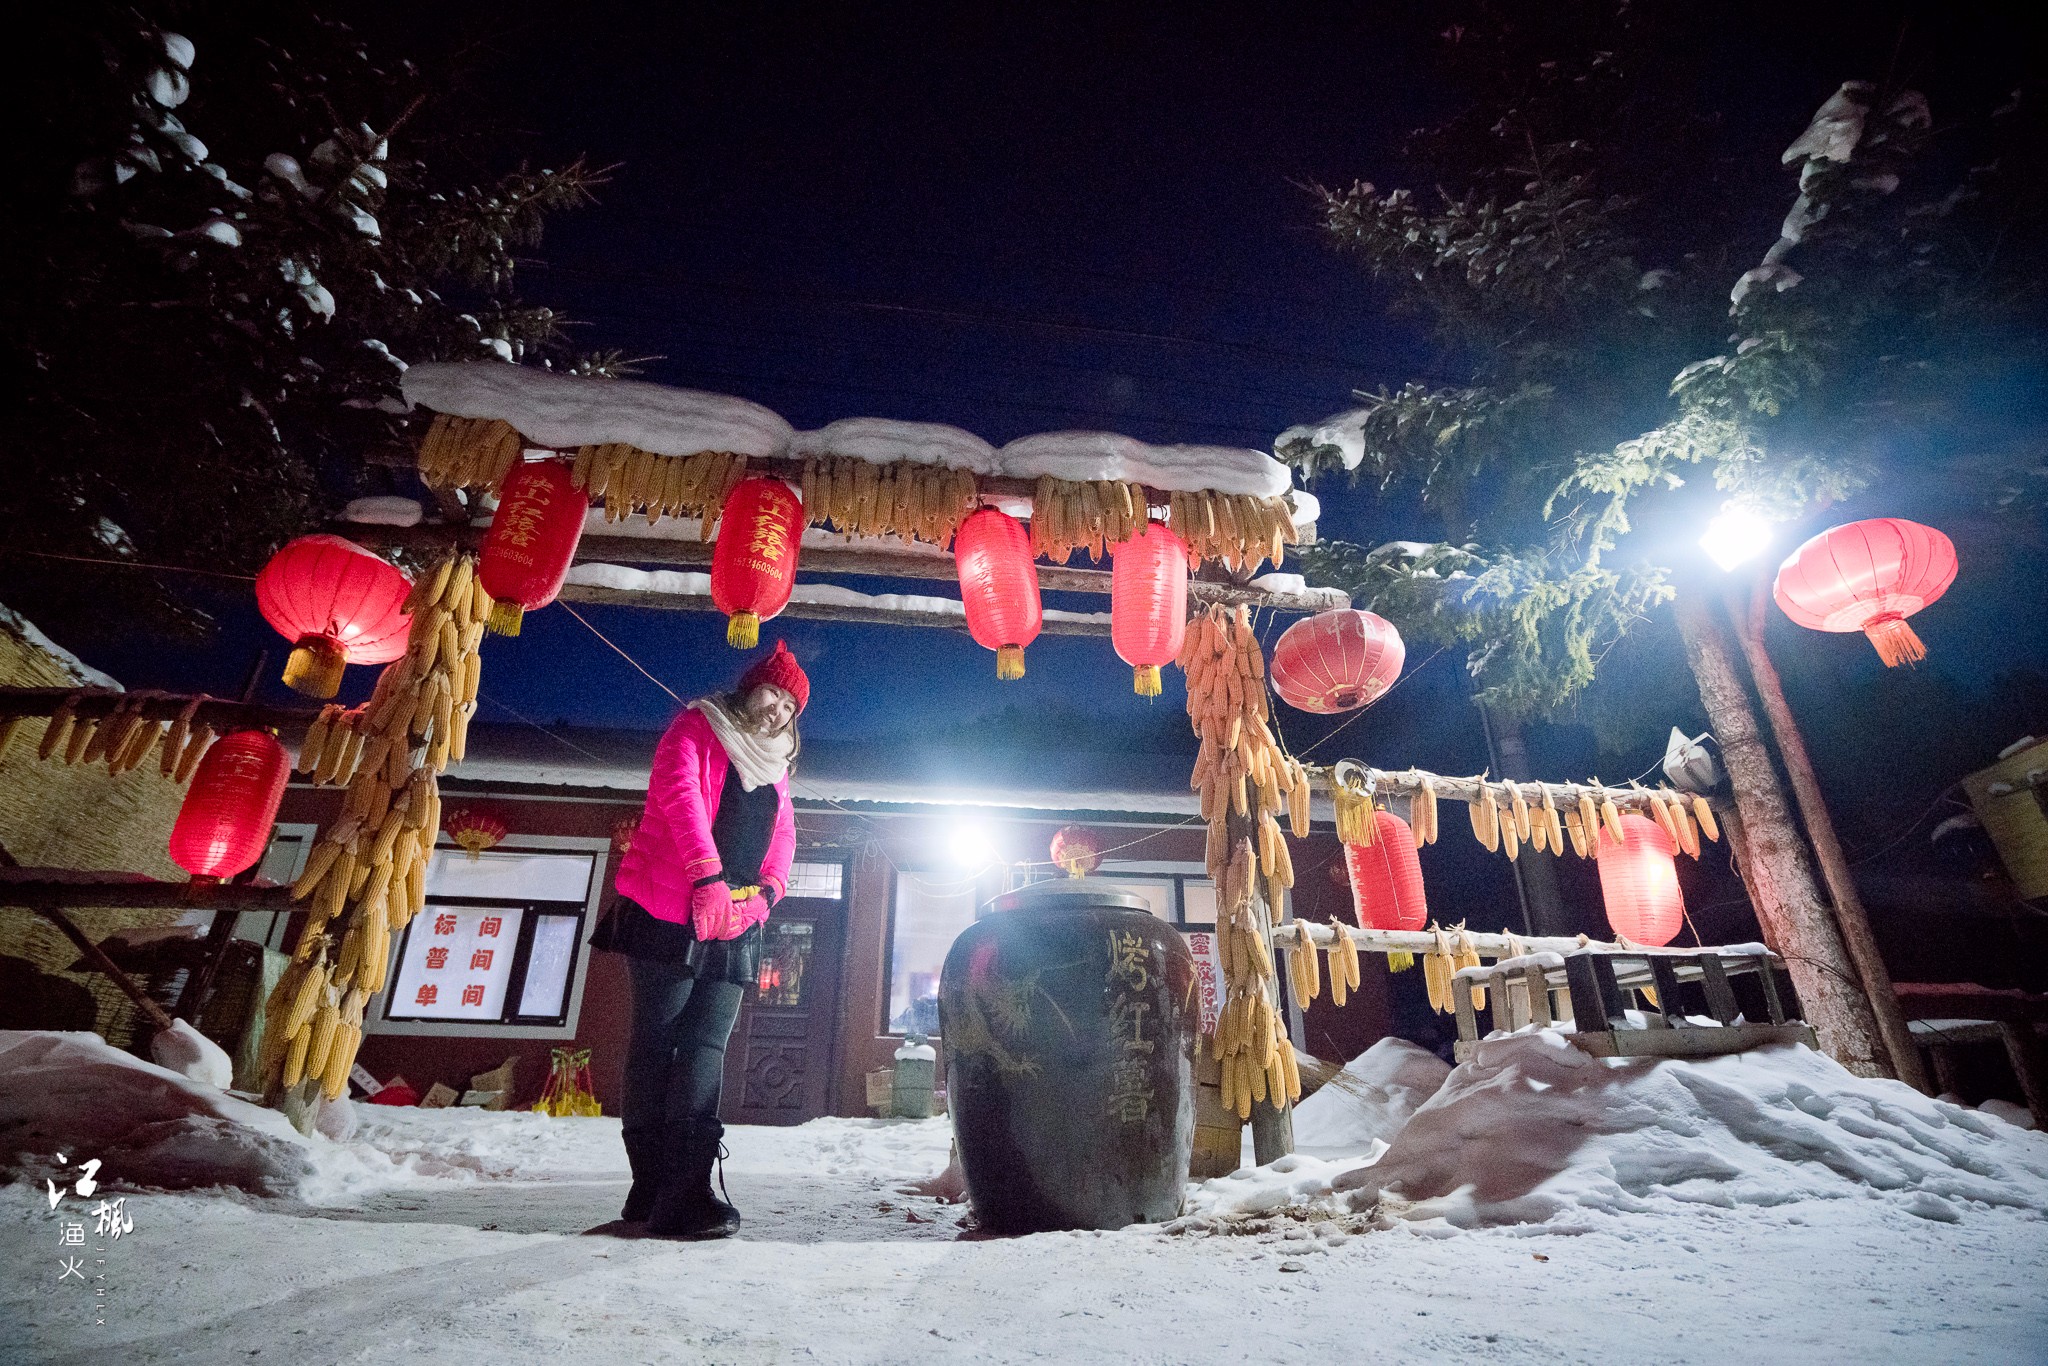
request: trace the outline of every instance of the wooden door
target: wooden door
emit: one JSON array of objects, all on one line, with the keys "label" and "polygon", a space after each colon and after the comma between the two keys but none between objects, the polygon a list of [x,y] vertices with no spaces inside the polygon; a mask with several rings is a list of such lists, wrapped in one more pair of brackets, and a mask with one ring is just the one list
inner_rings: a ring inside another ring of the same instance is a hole
[{"label": "wooden door", "polygon": [[720,1115],[726,1123],[792,1125],[827,1114],[834,1066],[838,987],[844,928],[844,901],[814,899],[793,895],[777,905],[768,923],[758,981],[749,988],[728,1048]]}]

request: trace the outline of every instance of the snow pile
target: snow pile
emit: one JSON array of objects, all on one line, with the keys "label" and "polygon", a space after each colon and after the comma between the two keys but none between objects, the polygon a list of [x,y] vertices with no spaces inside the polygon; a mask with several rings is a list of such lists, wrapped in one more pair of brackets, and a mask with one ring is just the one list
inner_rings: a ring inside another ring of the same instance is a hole
[{"label": "snow pile", "polygon": [[508,421],[527,440],[550,447],[571,448],[588,444],[625,443],[656,454],[681,457],[712,451],[767,458],[786,454],[793,434],[788,423],[769,409],[742,399],[637,381],[597,379],[503,364],[435,362],[411,365],[400,381],[406,402],[456,416]]},{"label": "snow pile", "polygon": [[404,527],[416,526],[423,518],[423,508],[416,499],[392,495],[377,495],[353,499],[342,509],[342,520],[352,523]]},{"label": "snow pile", "polygon": [[966,431],[948,425],[875,418],[849,418],[836,421],[821,429],[796,433],[789,452],[791,458],[810,459],[849,457],[877,464],[907,463],[935,465],[989,475],[999,472],[997,452],[988,442]]},{"label": "snow pile", "polygon": [[232,1084],[233,1064],[226,1052],[185,1020],[175,1020],[170,1028],[158,1031],[150,1042],[151,1057],[159,1066],[192,1080],[224,1091]]},{"label": "snow pile", "polygon": [[1900,1083],[1859,1079],[1823,1055],[1794,1045],[1705,1060],[1595,1059],[1552,1030],[1486,1040],[1403,1127],[1379,1161],[1344,1175],[1334,1188],[1410,1218],[1442,1217],[1458,1227],[1538,1222],[1572,1211],[1643,1212],[1675,1202],[1732,1209],[1775,1206],[1798,1200],[1874,1198],[1928,1220],[1954,1221],[1971,1208],[2002,1207],[2048,1216],[2048,1139],[1999,1123],[1977,1112],[1923,1096]]},{"label": "snow pile", "polygon": [[596,1180],[625,1178],[627,1169],[618,1119],[598,1117],[555,1118],[529,1110],[488,1111],[473,1107],[426,1108],[362,1105],[357,1107],[354,1140],[420,1176],[463,1179]]},{"label": "snow pile", "polygon": [[1391,1141],[1410,1117],[1441,1088],[1452,1069],[1432,1053],[1400,1038],[1383,1038],[1296,1107],[1292,1117],[1297,1147],[1363,1152],[1376,1141]]},{"label": "snow pile", "polygon": [[1319,423],[1298,425],[1287,429],[1275,440],[1275,449],[1298,460],[1312,454],[1333,455],[1347,472],[1356,470],[1363,460],[1365,452],[1364,429],[1374,410],[1360,408],[1336,414]]},{"label": "snow pile", "polygon": [[[1343,1212],[1334,1190],[1335,1184],[1356,1167],[1357,1157],[1326,1159],[1298,1152],[1261,1167],[1251,1167],[1189,1187],[1180,1224],[1215,1224],[1230,1220],[1258,1218],[1293,1210],[1327,1215]],[[1362,1153],[1370,1161],[1387,1150],[1385,1141],[1374,1140]]]},{"label": "snow pile", "polygon": [[1007,443],[998,453],[1002,473],[1019,478],[1051,477],[1071,481],[1121,480],[1167,490],[1218,492],[1273,497],[1288,493],[1291,480],[1287,468],[1263,452],[1247,449],[1192,445],[1155,446],[1115,433],[1069,431],[1027,436]]},{"label": "snow pile", "polygon": [[[594,563],[573,565],[564,582],[585,586],[703,598],[710,595],[710,575],[692,571],[646,571],[624,566]],[[792,589],[790,601],[816,605],[830,605],[879,611],[938,615],[964,619],[964,604],[958,598],[904,594],[866,594],[834,585],[801,582]],[[1042,616],[1046,620],[1109,625],[1111,614],[1045,609]]]},{"label": "snow pile", "polygon": [[0,631],[14,636],[30,648],[49,656],[70,679],[79,685],[122,691],[122,685],[109,675],[85,663],[74,654],[55,643],[29,620],[0,603]]}]

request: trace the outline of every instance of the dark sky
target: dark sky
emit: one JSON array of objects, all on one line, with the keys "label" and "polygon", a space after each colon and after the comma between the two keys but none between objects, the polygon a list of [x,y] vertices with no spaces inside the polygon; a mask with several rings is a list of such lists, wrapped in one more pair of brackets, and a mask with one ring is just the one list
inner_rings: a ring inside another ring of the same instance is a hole
[{"label": "dark sky", "polygon": [[[1037,430],[1107,427],[1146,439],[1266,446],[1283,427],[1346,407],[1353,388],[1428,376],[1428,350],[1387,316],[1359,268],[1324,247],[1304,182],[1388,181],[1401,137],[1444,111],[1431,60],[1442,11],[1429,6],[769,5],[463,4],[361,6],[352,14],[374,46],[460,72],[457,96],[483,105],[506,147],[543,165],[577,155],[619,165],[597,206],[556,221],[525,290],[582,320],[588,344],[648,355],[648,379],[742,395],[778,410],[800,429],[859,414],[952,422],[998,443]],[[1105,640],[1045,637],[1032,649],[1027,679],[998,687],[991,658],[962,633],[777,623],[815,675],[809,731],[820,739],[958,726],[1001,706],[1075,709],[1078,742],[1113,747],[1177,714],[1183,699],[1137,700]],[[1887,60],[1895,26],[1867,9],[1781,13],[1731,6],[1719,90],[1673,93],[1723,104],[1766,165],[1838,81]],[[674,704],[558,609],[487,649],[486,718],[659,727]],[[1348,733],[1346,745],[1382,760],[1473,772],[1485,761],[1455,655],[1444,655]],[[743,664],[711,616],[582,609],[685,697],[726,684]],[[1981,672],[2042,657],[2040,631],[2001,629],[2012,600],[1974,593],[1969,564],[1954,593],[1925,619],[1928,637],[1970,640],[1945,658]],[[202,655],[139,641],[103,661],[133,681],[225,688],[267,634],[251,614],[223,601],[224,644]],[[1418,534],[1359,496],[1319,484],[1328,528],[1352,540]],[[1853,637],[1818,644],[1823,689],[1866,685],[1876,662]],[[1552,735],[1542,758],[1573,772],[1595,762],[1590,739]],[[1773,233],[1783,200],[1759,197],[1759,251]],[[1993,569],[2039,582],[2038,554]],[[1642,767],[1643,743],[1606,761]],[[1674,721],[1697,699],[1674,689]]]}]

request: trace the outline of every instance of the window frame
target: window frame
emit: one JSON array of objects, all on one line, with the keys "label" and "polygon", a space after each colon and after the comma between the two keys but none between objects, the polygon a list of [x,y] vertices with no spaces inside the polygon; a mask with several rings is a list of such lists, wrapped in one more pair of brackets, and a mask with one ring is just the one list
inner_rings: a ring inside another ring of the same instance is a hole
[{"label": "window frame", "polygon": [[[499,1020],[437,1019],[386,1015],[398,983],[397,965],[401,962],[417,916],[391,947],[392,967],[386,987],[373,997],[365,1013],[364,1034],[421,1037],[479,1036],[508,1039],[573,1039],[577,1034],[591,954],[589,943],[607,883],[611,853],[609,840],[601,837],[519,835],[511,837],[491,852],[589,855],[592,861],[589,885],[579,911],[575,959],[571,966],[560,1016],[552,1018],[507,1016]],[[500,907],[525,910],[505,995],[504,1011],[515,1011],[523,994],[533,938],[541,916],[566,914],[574,902],[503,897],[478,898],[430,896],[426,904],[463,908]],[[435,845],[436,854],[463,851],[445,835]]]},{"label": "window frame", "polygon": [[[881,986],[876,1038],[905,1038],[907,1034],[892,1027],[890,1020],[896,955],[895,936],[901,889],[906,878],[918,878],[936,882],[941,881],[946,870],[920,866],[892,866],[888,892],[888,907],[884,925]],[[1006,870],[1000,866],[992,866],[972,878],[975,903],[972,924],[988,915],[991,903],[999,896]],[[929,1037],[940,1037],[935,1027]]]}]

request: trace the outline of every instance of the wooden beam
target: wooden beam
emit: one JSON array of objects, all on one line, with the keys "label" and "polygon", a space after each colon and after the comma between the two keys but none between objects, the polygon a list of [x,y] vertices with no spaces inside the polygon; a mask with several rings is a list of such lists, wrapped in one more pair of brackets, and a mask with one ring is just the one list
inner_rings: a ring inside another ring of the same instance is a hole
[{"label": "wooden beam", "polygon": [[[804,602],[793,599],[780,615],[792,618],[961,630],[967,630],[965,616],[850,604]],[[591,585],[567,584],[559,595],[560,600],[674,611],[715,613],[719,611],[709,596],[634,589],[618,589]],[[1042,635],[1109,636],[1109,622],[1082,622],[1047,617],[1042,626]]]},{"label": "wooden beam", "polygon": [[226,883],[201,888],[185,882],[162,881],[119,874],[87,874],[43,868],[0,869],[0,906],[26,908],[38,911],[61,907],[148,910],[158,909],[292,912],[303,907],[291,899],[289,887],[263,887]]},{"label": "wooden beam", "polygon": [[[50,717],[65,698],[75,696],[74,716],[102,719],[124,704],[146,720],[174,720],[196,695],[137,690],[125,692],[90,688],[36,688],[0,687],[0,716]],[[289,732],[302,732],[318,716],[318,706],[296,707],[242,702],[201,694],[194,722],[206,724],[219,733],[241,728],[272,728]]]}]

